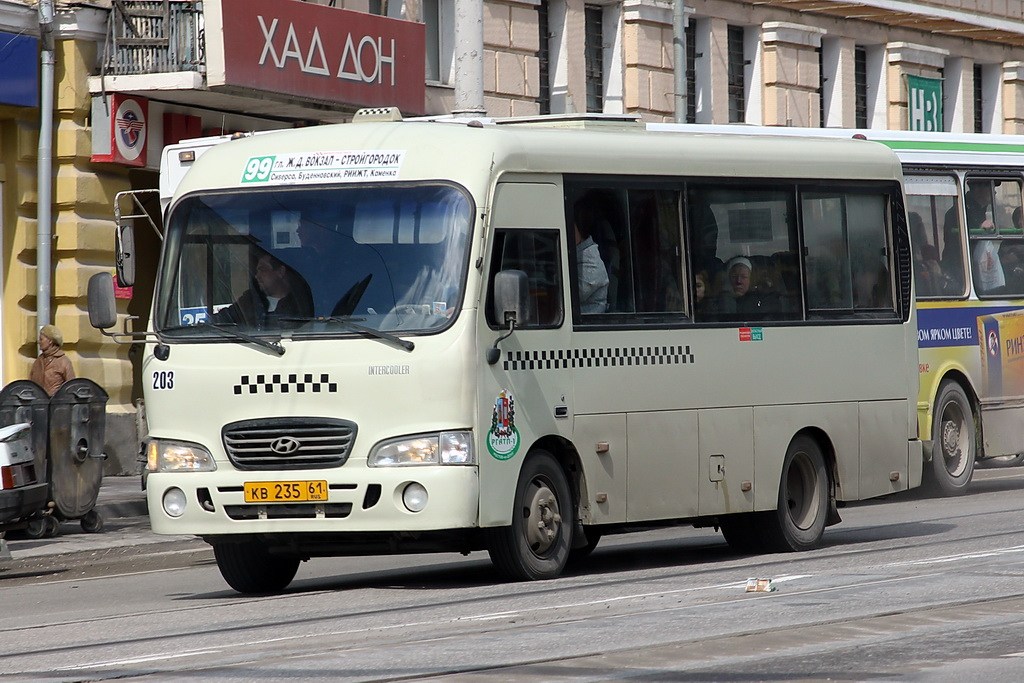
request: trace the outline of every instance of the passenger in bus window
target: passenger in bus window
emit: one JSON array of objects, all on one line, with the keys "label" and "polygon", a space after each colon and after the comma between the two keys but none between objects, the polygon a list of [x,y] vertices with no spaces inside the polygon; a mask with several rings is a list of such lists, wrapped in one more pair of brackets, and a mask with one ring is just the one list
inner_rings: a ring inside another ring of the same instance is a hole
[{"label": "passenger in bus window", "polygon": [[[1000,248],[999,253],[1006,281],[1006,293],[1016,295],[1024,294],[1024,241],[1017,239],[1004,239]],[[1020,206],[1011,211],[1011,218],[1014,234],[1020,236],[1022,231],[1021,216],[1022,210]]]},{"label": "passenger in bus window", "polygon": [[[963,266],[961,251],[960,227],[958,206],[954,204],[945,214],[943,228],[944,246],[941,259],[941,265],[943,272],[950,280],[951,293],[956,293],[962,290],[963,282],[962,278]],[[964,211],[966,218],[968,232],[981,230],[988,231],[994,228],[991,215],[991,207],[983,192],[969,183],[964,198]]]},{"label": "passenger in bus window", "polygon": [[704,319],[710,308],[709,303],[710,299],[708,274],[706,270],[699,270],[694,277],[694,319]]},{"label": "passenger in bus window", "polygon": [[596,205],[585,196],[576,201],[574,208],[574,227],[576,247],[576,261],[580,311],[584,314],[604,313],[607,309],[609,278],[606,266],[601,258],[600,250],[591,235],[593,227],[599,218]]},{"label": "passenger in bus window", "polygon": [[869,309],[886,308],[892,306],[888,268],[882,263],[874,262],[870,256],[859,259],[854,256],[854,309]]},{"label": "passenger in bus window", "polygon": [[918,296],[932,296],[942,294],[944,289],[943,281],[944,277],[938,258],[938,251],[933,245],[929,244],[926,227],[920,214],[912,211],[908,213],[911,237],[914,266],[915,281]]},{"label": "passenger in bus window", "polygon": [[736,256],[728,261],[725,268],[727,283],[727,290],[718,300],[718,308],[721,313],[728,314],[746,315],[756,312],[760,306],[759,298],[752,288],[753,267],[750,259],[743,256]]}]

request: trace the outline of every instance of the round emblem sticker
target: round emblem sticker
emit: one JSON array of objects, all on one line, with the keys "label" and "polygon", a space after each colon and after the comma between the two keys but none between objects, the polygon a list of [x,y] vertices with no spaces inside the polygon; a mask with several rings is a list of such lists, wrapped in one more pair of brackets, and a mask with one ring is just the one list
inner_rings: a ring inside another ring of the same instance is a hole
[{"label": "round emblem sticker", "polygon": [[491,427],[487,434],[487,448],[493,458],[500,460],[508,460],[515,456],[519,448],[520,442],[519,432],[515,425],[515,409],[513,395],[507,390],[502,390],[495,401],[492,416]]},{"label": "round emblem sticker", "polygon": [[146,120],[139,103],[132,99],[126,99],[120,103],[115,116],[117,132],[114,137],[118,151],[125,160],[132,161],[138,159],[145,144],[146,132]]}]

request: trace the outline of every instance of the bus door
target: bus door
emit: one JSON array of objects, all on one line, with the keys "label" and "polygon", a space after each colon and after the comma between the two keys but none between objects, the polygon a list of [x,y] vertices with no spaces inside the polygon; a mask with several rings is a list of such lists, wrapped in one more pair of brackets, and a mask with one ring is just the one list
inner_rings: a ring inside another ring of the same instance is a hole
[{"label": "bus door", "polygon": [[542,438],[553,435],[567,438],[571,435],[572,393],[572,363],[564,281],[567,265],[561,180],[556,175],[520,182],[500,182],[496,188],[491,212],[490,251],[485,261],[487,281],[484,303],[486,309],[480,317],[479,334],[481,351],[507,331],[493,311],[493,284],[495,274],[503,270],[524,271],[528,284],[528,303],[525,319],[517,321],[514,333],[499,343],[500,354],[495,364],[488,364],[480,353],[481,372],[478,399],[478,422],[483,432],[480,453],[481,501],[481,525],[508,524],[519,469],[532,446]]}]

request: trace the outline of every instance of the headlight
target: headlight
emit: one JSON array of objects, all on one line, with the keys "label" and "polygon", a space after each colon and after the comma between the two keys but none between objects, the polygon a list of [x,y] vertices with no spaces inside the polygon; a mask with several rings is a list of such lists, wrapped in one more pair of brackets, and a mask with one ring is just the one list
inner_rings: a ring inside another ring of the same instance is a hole
[{"label": "headlight", "polygon": [[216,465],[210,452],[197,444],[167,441],[156,439],[149,441],[147,448],[147,468],[149,472],[191,471],[196,472],[216,471]]},{"label": "headlight", "polygon": [[368,465],[374,467],[450,464],[467,465],[475,464],[475,457],[473,452],[471,432],[442,432],[438,434],[424,435],[405,438],[380,444],[373,450],[368,459]]}]

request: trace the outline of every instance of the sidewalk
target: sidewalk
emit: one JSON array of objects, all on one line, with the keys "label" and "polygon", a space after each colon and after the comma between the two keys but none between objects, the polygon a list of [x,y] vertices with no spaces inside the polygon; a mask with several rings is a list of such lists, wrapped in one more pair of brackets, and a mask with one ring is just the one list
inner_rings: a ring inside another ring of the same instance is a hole
[{"label": "sidewalk", "polygon": [[206,545],[202,540],[192,536],[159,536],[150,531],[145,495],[139,475],[103,477],[95,509],[104,519],[104,530],[98,533],[87,533],[82,530],[78,520],[69,520],[62,523],[56,536],[37,539],[28,538],[16,532],[8,532],[6,544],[11,556],[6,559],[0,558],[0,580],[21,575],[18,569],[44,574],[74,565],[107,565],[121,561],[126,557],[138,558],[147,555],[188,554],[206,550]]},{"label": "sidewalk", "polygon": [[134,517],[147,516],[146,494],[141,487],[141,478],[138,474],[128,476],[111,476],[103,478],[99,492],[95,508],[105,520]]}]

